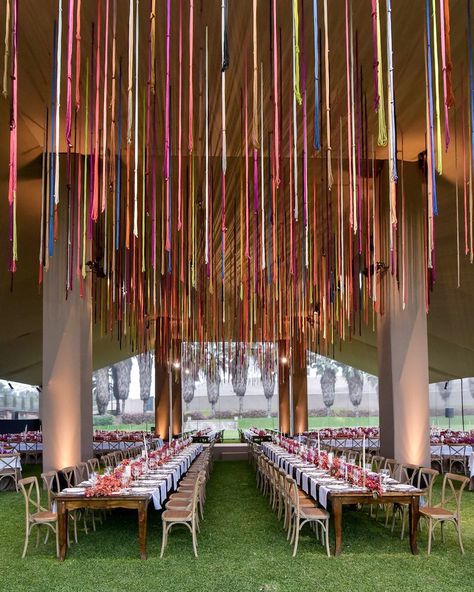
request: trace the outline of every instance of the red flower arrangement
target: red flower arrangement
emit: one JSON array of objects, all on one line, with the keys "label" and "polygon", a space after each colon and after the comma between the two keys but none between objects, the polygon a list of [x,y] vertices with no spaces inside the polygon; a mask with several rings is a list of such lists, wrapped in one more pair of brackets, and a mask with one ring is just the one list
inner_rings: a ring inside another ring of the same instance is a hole
[{"label": "red flower arrangement", "polygon": [[85,490],[85,497],[93,497],[97,496],[99,497],[108,496],[115,492],[121,491],[122,486],[121,473],[118,471],[110,475],[103,475],[98,477],[97,480],[96,485]]}]

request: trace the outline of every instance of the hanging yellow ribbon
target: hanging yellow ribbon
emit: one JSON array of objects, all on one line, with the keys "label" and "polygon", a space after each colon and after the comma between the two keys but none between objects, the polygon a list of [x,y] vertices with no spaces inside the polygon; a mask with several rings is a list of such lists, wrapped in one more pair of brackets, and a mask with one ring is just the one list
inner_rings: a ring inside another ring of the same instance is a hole
[{"label": "hanging yellow ribbon", "polygon": [[298,0],[293,0],[293,40],[294,62],[294,91],[296,100],[300,106],[302,102],[302,98],[300,88],[300,73],[299,56],[300,52],[299,43],[299,21],[298,4]]}]

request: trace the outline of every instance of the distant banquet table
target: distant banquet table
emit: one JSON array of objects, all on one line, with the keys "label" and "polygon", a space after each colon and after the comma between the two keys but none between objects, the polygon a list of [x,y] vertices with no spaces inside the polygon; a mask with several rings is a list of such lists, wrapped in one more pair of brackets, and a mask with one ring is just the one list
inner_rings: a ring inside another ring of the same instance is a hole
[{"label": "distant banquet table", "polygon": [[209,444],[215,441],[222,441],[223,430],[213,430],[205,431],[201,430],[194,434],[192,436],[193,443]]},{"label": "distant banquet table", "polygon": [[256,430],[251,428],[243,432],[245,440],[248,442],[256,444],[260,444],[263,442],[272,442],[272,433],[265,430]]}]

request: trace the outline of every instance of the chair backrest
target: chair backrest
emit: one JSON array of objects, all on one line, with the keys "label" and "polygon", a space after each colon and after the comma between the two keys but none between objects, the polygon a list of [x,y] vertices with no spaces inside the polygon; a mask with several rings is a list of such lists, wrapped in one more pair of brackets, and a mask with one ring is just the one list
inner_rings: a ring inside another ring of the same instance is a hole
[{"label": "chair backrest", "polygon": [[287,474],[286,473],[283,469],[279,468],[278,471],[279,488],[285,500],[287,497],[287,489],[285,485],[286,479]]},{"label": "chair backrest", "polygon": [[63,475],[66,482],[66,486],[69,487],[74,487],[75,483],[75,467],[73,466],[63,468],[60,472]]},{"label": "chair backrest", "polygon": [[205,472],[201,471],[198,475],[196,482],[194,486],[192,501],[192,508],[193,520],[196,513],[198,501],[200,496],[201,491],[206,481]]},{"label": "chair backrest", "polygon": [[105,454],[101,456],[100,461],[102,465],[106,468],[110,467],[110,458],[108,454]]},{"label": "chair backrest", "polygon": [[421,467],[418,472],[417,484],[417,488],[420,489],[425,490],[425,496],[426,505],[431,506],[432,502],[432,495],[433,485],[439,473],[438,471],[430,468]]},{"label": "chair backrest", "polygon": [[81,462],[76,465],[76,481],[77,483],[81,483],[83,481],[87,481],[89,478],[89,467],[87,462]]},{"label": "chair backrest", "polygon": [[458,460],[464,460],[466,456],[466,446],[464,445],[450,445],[449,448],[449,454],[450,458],[454,458]]},{"label": "chair backrest", "polygon": [[60,491],[59,477],[57,471],[52,470],[50,471],[41,473],[41,477],[43,484],[43,488],[47,491],[48,501],[48,508],[52,508],[52,503],[56,493]]},{"label": "chair backrest", "polygon": [[461,475],[450,473],[446,473],[443,480],[441,501],[440,506],[444,508],[452,509],[455,513],[457,519],[459,519],[461,508],[462,494],[464,489],[470,480],[468,477]]},{"label": "chair backrest", "polygon": [[397,478],[400,483],[409,485],[413,485],[419,469],[418,465],[404,463],[400,464],[397,473]]},{"label": "chair backrest", "polygon": [[394,479],[398,470],[399,464],[397,460],[387,458],[386,460],[385,458],[384,468],[390,471],[390,476]]},{"label": "chair backrest", "polygon": [[372,458],[372,464],[374,472],[379,473],[381,469],[385,459],[383,456],[378,455],[374,455]]},{"label": "chair backrest", "polygon": [[296,481],[291,477],[287,475],[287,493],[290,503],[293,507],[295,514],[299,517],[299,500],[298,487]]},{"label": "chair backrest", "polygon": [[31,514],[40,511],[41,507],[40,502],[40,497],[38,483],[36,476],[29,477],[19,480],[18,484],[23,495],[25,500],[25,506],[26,518],[29,522]]},{"label": "chair backrest", "polygon": [[100,469],[100,467],[99,462],[97,458],[90,458],[92,459],[88,459],[87,463],[89,467],[89,471],[90,473],[92,472],[99,473]]},{"label": "chair backrest", "polygon": [[0,454],[0,474],[5,475],[16,475],[16,471],[20,468],[20,453],[10,453]]},{"label": "chair backrest", "polygon": [[350,450],[347,455],[347,462],[350,464],[358,464],[359,457],[359,453],[358,451]]}]

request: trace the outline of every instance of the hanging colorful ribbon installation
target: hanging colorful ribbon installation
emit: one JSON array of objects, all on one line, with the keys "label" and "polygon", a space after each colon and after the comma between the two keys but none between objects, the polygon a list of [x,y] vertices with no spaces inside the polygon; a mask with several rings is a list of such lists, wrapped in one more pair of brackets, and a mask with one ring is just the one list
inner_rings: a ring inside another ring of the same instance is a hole
[{"label": "hanging colorful ribbon installation", "polygon": [[[407,69],[395,59],[393,43],[401,43],[392,15],[399,4],[371,0],[365,12],[346,0],[342,16],[329,1],[249,2],[248,27],[231,27],[236,4],[223,0],[217,3],[174,2],[101,0],[83,11],[80,0],[67,1],[67,32],[63,27],[63,0],[58,0],[52,43],[51,93],[45,113],[42,168],[39,282],[47,270],[57,237],[67,236],[66,293],[79,288],[81,296],[91,295],[100,334],[116,335],[120,345],[142,350],[155,347],[158,360],[167,360],[178,340],[195,343],[220,342],[223,352],[233,351],[228,341],[285,341],[285,345],[330,353],[368,324],[374,327],[386,304],[385,282],[378,265],[388,266],[400,284],[402,308],[407,303],[411,280],[408,263],[410,239],[407,211],[412,198],[404,179],[411,167],[397,163],[405,148],[398,154],[395,97]],[[441,173],[441,151],[450,149],[450,119],[456,123],[453,89],[454,75],[459,76],[461,96],[469,86],[469,100],[458,103],[462,151],[465,251],[473,258],[474,74],[470,0],[467,4],[467,65],[452,64],[449,0],[425,0],[426,158],[424,240],[428,289],[435,279],[435,219],[437,208],[436,167]],[[3,93],[11,95],[9,207],[10,270],[16,269],[17,129],[17,0],[6,0]],[[60,185],[61,146],[68,148],[67,175]],[[208,31],[219,18],[221,30],[219,43]],[[410,155],[417,137],[405,128],[410,137]],[[368,64],[365,40],[372,38]],[[92,32],[82,44],[84,25]],[[125,13],[128,31],[119,30]],[[417,39],[413,39],[413,50],[423,51]],[[344,40],[337,38],[344,25]],[[11,91],[5,87],[11,75]]]}]

